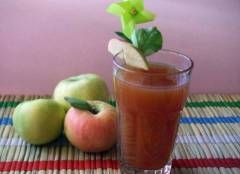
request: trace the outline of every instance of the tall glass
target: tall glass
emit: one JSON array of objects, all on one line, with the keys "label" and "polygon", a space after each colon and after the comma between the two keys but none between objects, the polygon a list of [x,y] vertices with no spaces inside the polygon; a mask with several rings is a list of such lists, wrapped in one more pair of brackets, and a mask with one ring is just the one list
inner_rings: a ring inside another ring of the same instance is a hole
[{"label": "tall glass", "polygon": [[157,53],[149,57],[147,57],[150,67],[148,71],[137,69],[126,65],[124,61],[115,56],[113,60],[113,69],[114,91],[117,106],[118,116],[118,141],[117,145],[121,171],[123,172],[130,173],[170,173],[171,167],[171,156],[174,146],[178,128],[181,110],[182,110],[187,98],[193,62],[190,58],[180,53],[168,50],[162,50]]}]

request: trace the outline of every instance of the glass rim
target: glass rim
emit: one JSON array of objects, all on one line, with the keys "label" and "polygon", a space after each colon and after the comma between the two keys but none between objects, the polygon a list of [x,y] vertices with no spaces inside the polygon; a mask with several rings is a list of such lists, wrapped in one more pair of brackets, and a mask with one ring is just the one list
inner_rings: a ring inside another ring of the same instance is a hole
[{"label": "glass rim", "polygon": [[[141,73],[144,75],[163,76],[176,75],[180,74],[185,73],[192,70],[194,66],[194,63],[192,59],[188,56],[177,51],[172,50],[168,49],[161,49],[160,51],[171,54],[176,55],[182,57],[183,57],[189,61],[190,63],[190,64],[187,68],[180,70],[177,72],[166,73],[166,74],[159,73],[153,72],[155,73],[150,73],[147,71],[142,71]],[[135,73],[137,72],[133,70],[128,68],[124,67],[118,63],[117,62],[118,57],[117,56],[122,52],[117,53],[117,54],[113,56],[113,64],[118,68],[124,71],[126,71],[131,73]]]}]

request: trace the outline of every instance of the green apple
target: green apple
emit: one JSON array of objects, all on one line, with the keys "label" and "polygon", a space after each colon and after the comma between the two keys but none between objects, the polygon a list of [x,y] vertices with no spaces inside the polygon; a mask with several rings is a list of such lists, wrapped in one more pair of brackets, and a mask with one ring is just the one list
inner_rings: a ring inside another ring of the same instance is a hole
[{"label": "green apple", "polygon": [[67,110],[71,107],[69,103],[65,101],[64,97],[72,97],[83,100],[94,100],[107,101],[109,98],[109,92],[106,84],[104,80],[99,76],[95,74],[82,74],[82,75],[71,77],[66,79],[59,82],[56,87],[53,94],[53,99],[59,103]]},{"label": "green apple", "polygon": [[28,142],[32,144],[39,145],[48,143],[52,141],[58,137],[62,133],[64,120],[65,116],[65,112],[64,108],[55,101],[51,99],[38,99],[34,100],[28,101],[22,103],[18,105],[14,111],[13,116],[13,125],[17,133],[24,139]]}]

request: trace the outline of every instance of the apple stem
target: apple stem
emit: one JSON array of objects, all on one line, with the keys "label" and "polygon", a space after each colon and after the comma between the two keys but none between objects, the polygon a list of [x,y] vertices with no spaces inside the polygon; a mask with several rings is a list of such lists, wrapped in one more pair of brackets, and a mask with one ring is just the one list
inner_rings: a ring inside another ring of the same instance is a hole
[{"label": "apple stem", "polygon": [[84,110],[86,110],[94,114],[97,114],[98,112],[98,110],[94,107],[91,105],[86,101],[79,99],[71,97],[64,97],[65,100],[73,107],[77,109]]}]

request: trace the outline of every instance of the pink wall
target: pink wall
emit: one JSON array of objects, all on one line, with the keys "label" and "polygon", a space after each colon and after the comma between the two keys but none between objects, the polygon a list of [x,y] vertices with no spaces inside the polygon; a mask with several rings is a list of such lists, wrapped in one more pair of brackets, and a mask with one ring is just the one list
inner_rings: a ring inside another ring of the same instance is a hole
[{"label": "pink wall", "polygon": [[[111,55],[106,51],[107,42],[110,38],[114,37],[113,32],[119,30],[119,20],[115,17],[105,12],[106,6],[114,1],[106,0],[46,0],[42,1],[22,0],[8,0],[0,2],[0,94],[50,94],[58,81],[69,76],[90,72],[100,74],[108,83],[111,87]],[[192,82],[192,92],[240,92],[240,0],[203,0],[199,1],[183,0],[145,0],[147,8],[157,13],[158,17],[156,21],[151,24],[159,26],[163,34],[165,40],[164,47],[176,50],[183,52],[192,57],[195,62],[195,67]]]}]

